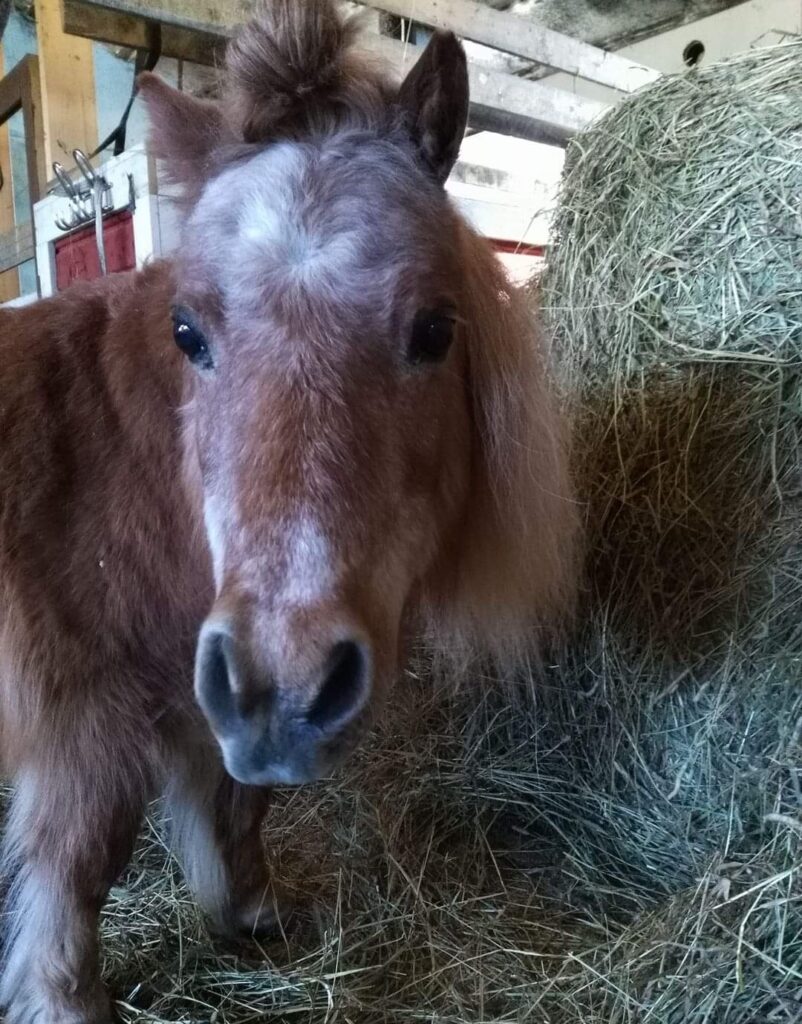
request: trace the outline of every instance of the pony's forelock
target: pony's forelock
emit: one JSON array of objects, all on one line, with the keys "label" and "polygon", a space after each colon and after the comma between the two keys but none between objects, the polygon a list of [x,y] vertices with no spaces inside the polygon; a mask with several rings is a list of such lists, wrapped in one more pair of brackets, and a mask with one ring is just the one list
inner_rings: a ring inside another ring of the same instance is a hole
[{"label": "pony's forelock", "polygon": [[329,0],[271,0],[262,4],[248,25],[235,37],[227,51],[224,93],[224,103],[246,142],[263,142],[282,137],[300,137],[336,125],[378,124],[386,115],[390,90],[381,73],[356,46],[361,15],[346,17],[339,5]]}]

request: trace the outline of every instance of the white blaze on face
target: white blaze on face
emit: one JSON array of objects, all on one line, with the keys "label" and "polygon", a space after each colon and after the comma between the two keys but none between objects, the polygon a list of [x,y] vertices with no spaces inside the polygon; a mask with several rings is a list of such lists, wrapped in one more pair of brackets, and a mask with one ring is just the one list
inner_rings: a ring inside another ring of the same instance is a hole
[{"label": "white blaze on face", "polygon": [[342,201],[335,207],[316,208],[312,197],[315,155],[309,148],[294,143],[280,143],[227,170],[209,184],[191,219],[195,234],[214,233],[227,240],[217,253],[207,253],[223,291],[239,314],[253,307],[253,313],[259,311],[266,280],[273,278],[317,290],[341,292],[358,271],[365,225],[359,214],[358,198],[346,200],[350,209],[344,210]]},{"label": "white blaze on face", "polygon": [[271,268],[291,280],[312,288],[345,287],[358,260],[360,249],[360,235],[357,228],[344,228],[328,231],[313,227],[301,207],[303,178],[299,173],[296,180],[288,179],[276,188],[254,192],[244,201],[239,214],[239,239],[245,257],[243,268],[252,267],[258,278],[264,270]]},{"label": "white blaze on face", "polygon": [[206,496],[204,500],[204,521],[206,533],[212,558],[213,573],[216,586],[219,590],[222,582],[224,561],[224,544],[222,526],[216,500],[212,497]]},{"label": "white blaze on face", "polygon": [[[283,555],[284,569],[277,593],[277,601],[279,605],[300,607],[318,602],[330,594],[337,580],[330,546],[317,518],[305,508],[298,516],[288,521],[279,541]],[[223,579],[225,555],[224,535],[217,500],[207,495],[204,502],[204,521],[211,556],[216,587],[220,589]],[[248,560],[252,569],[263,569],[263,559],[257,555]]]},{"label": "white blaze on face", "polygon": [[288,255],[302,258],[304,233],[299,224],[293,225],[293,214],[298,181],[302,179],[306,162],[302,151],[285,142],[261,153],[242,169],[248,176],[247,188],[238,187],[232,194],[242,196],[237,205],[237,233],[240,242],[257,250],[261,249],[279,259],[286,259]]},{"label": "white blaze on face", "polygon": [[307,509],[289,523],[284,539],[286,563],[285,574],[279,590],[278,600],[281,605],[304,606],[316,603],[331,593],[336,581],[336,577],[330,547],[318,521]]}]

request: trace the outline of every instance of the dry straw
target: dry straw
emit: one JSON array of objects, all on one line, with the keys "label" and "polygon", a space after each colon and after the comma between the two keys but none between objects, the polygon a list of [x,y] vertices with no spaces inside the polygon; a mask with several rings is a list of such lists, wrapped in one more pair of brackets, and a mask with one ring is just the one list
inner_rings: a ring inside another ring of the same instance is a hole
[{"label": "dry straw", "polygon": [[210,940],[154,830],[104,916],[109,974],[126,1020],[249,1022],[276,1020],[359,1024],[533,1022],[562,1024],[788,1024],[802,1020],[802,785],[800,466],[802,272],[802,43],[794,42],[664,81],[624,103],[571,147],[557,226],[559,242],[542,287],[577,417],[575,459],[590,530],[586,594],[576,634],[542,680],[516,702],[483,677],[455,697],[438,694],[424,678],[406,677],[384,728],[336,781],[277,799],[267,839],[280,874],[319,907],[287,941],[235,947]]}]

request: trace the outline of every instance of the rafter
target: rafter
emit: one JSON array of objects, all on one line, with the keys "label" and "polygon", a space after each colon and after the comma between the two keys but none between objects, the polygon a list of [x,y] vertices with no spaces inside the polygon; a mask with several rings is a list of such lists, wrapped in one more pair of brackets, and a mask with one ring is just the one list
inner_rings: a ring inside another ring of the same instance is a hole
[{"label": "rafter", "polygon": [[[80,13],[83,34],[121,45],[134,45],[145,19],[163,25],[163,52],[169,53],[166,42],[175,49],[169,55],[196,60],[213,51],[213,42],[227,36],[248,17],[254,6],[241,0],[210,0],[201,6],[194,0],[67,0],[65,7],[65,24],[72,32],[77,30],[76,13]],[[578,97],[570,92],[523,79],[471,63],[469,69],[472,99],[471,122],[474,126],[541,141],[562,142],[597,118],[607,108],[604,104]],[[386,58],[400,77],[419,56],[419,48],[377,35],[365,35],[362,45]],[[185,45],[192,46],[191,54],[177,51]]]}]

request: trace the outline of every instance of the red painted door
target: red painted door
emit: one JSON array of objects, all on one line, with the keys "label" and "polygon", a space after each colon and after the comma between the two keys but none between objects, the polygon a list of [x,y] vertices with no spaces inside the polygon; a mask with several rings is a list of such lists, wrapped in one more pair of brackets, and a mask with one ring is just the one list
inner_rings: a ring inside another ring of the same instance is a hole
[{"label": "red painted door", "polygon": [[[62,291],[75,281],[93,280],[101,276],[101,271],[95,236],[95,226],[92,224],[58,240],[55,244],[56,278],[57,290]],[[136,266],[132,212],[123,210],[104,219],[104,240],[108,273],[114,273],[132,269]]]}]

